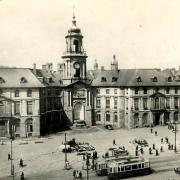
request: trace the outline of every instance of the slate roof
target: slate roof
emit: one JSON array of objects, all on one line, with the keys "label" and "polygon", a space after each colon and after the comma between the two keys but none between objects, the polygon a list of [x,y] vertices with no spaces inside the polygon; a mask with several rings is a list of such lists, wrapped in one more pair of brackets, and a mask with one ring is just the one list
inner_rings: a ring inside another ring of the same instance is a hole
[{"label": "slate roof", "polygon": [[[180,84],[180,82],[178,81],[173,80],[173,77],[171,71],[162,71],[159,69],[121,69],[117,71],[110,70],[106,70],[90,71],[88,73],[90,77],[90,73],[93,80],[92,81],[92,86],[107,87],[120,87],[118,86],[126,87],[145,86],[179,86]],[[112,79],[113,77],[117,78],[117,81],[113,82],[112,83]],[[172,82],[168,82],[168,77],[170,77],[172,78]],[[157,82],[153,82],[153,78],[155,77],[157,78]],[[107,80],[106,81],[102,81],[102,77],[103,77]],[[140,81],[137,80],[139,76],[140,80]]]},{"label": "slate roof", "polygon": [[[32,72],[30,69],[26,68],[0,68],[0,78],[1,78],[5,81],[1,83],[0,84],[0,88],[24,88],[33,87],[35,88],[44,87],[44,86],[39,80]],[[21,78],[23,78],[24,82],[21,81]]]}]

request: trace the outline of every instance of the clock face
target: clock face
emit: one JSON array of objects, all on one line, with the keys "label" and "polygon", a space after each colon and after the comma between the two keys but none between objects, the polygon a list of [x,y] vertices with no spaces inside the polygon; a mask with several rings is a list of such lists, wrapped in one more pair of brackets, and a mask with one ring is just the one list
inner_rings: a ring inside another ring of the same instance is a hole
[{"label": "clock face", "polygon": [[75,64],[74,62],[74,67],[75,69],[79,69],[80,68],[80,64],[76,62]]}]

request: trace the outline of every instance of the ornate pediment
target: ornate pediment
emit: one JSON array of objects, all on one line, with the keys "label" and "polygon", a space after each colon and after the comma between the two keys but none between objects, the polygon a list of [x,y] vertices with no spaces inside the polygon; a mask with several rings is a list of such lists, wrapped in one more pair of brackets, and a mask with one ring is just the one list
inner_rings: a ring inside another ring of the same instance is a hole
[{"label": "ornate pediment", "polygon": [[159,92],[156,92],[149,97],[165,97],[165,95]]}]

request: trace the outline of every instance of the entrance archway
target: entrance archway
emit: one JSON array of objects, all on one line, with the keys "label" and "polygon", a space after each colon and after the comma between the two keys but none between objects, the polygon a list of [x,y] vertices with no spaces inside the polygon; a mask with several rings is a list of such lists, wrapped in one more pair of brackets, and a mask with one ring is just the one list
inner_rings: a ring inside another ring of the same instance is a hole
[{"label": "entrance archway", "polygon": [[155,126],[160,124],[160,113],[155,113],[154,116],[154,124]]},{"label": "entrance archway", "polygon": [[74,112],[73,110],[74,114],[74,121],[82,120],[86,120],[85,119],[84,115],[85,116],[84,112],[84,108],[85,108],[83,104],[84,103],[79,102],[75,104],[74,107]]}]

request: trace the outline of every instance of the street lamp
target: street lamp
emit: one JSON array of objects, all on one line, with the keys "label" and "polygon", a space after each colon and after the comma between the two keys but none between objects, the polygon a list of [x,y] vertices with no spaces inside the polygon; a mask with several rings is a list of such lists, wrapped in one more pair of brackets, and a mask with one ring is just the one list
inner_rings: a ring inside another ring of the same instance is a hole
[{"label": "street lamp", "polygon": [[177,122],[175,121],[173,122],[174,126],[174,129],[171,131],[173,132],[175,136],[174,137],[174,151],[176,154],[177,150],[176,139],[177,132],[179,131],[177,128]]}]

